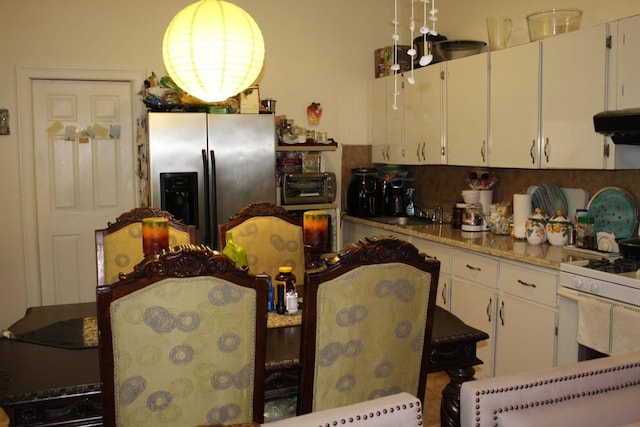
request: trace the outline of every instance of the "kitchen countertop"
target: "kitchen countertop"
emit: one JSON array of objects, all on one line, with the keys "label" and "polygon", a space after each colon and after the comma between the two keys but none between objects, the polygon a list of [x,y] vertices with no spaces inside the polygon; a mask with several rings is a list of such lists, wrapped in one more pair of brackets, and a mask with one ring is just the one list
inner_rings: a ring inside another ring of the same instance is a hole
[{"label": "kitchen countertop", "polygon": [[525,240],[516,239],[510,236],[495,235],[489,231],[483,232],[468,232],[455,229],[449,224],[399,225],[391,225],[376,221],[372,218],[368,219],[344,215],[342,219],[357,223],[372,226],[392,232],[399,233],[458,248],[477,252],[546,268],[559,269],[560,263],[586,259],[580,255],[567,252],[563,247],[554,246],[547,243],[540,245],[531,245]]}]

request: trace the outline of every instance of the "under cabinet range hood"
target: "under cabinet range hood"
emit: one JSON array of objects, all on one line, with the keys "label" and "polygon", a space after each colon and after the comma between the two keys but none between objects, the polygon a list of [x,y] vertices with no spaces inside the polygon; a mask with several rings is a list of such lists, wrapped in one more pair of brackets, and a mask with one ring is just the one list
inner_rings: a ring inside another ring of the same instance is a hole
[{"label": "under cabinet range hood", "polygon": [[629,108],[620,110],[606,111],[596,114],[593,118],[595,131],[609,137],[617,144],[621,144],[640,145],[640,108]]}]

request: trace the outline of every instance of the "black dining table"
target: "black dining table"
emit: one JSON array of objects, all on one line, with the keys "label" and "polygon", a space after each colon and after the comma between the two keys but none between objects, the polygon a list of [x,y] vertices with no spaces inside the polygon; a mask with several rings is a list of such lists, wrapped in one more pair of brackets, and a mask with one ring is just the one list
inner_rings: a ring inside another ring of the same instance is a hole
[{"label": "black dining table", "polygon": [[[96,316],[95,302],[33,307],[28,309],[24,317],[8,329],[14,338],[0,338],[0,405],[10,417],[12,427],[33,426],[102,426],[102,405],[98,351],[95,331],[87,333],[87,327]],[[488,334],[467,325],[450,312],[436,307],[429,372],[446,372],[451,380],[442,392],[441,426],[459,426],[459,394],[462,383],[472,379],[475,372],[474,366],[483,363],[476,356],[476,344],[488,338]],[[296,395],[299,382],[300,314],[291,316],[269,313],[267,344],[265,401]]]}]

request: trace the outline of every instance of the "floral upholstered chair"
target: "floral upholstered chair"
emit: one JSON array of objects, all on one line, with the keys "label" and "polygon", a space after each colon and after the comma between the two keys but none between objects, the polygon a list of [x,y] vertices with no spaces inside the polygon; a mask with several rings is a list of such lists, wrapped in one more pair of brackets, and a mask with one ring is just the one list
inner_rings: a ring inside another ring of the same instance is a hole
[{"label": "floral upholstered chair", "polygon": [[298,411],[302,414],[353,404],[405,391],[424,400],[440,262],[422,255],[416,247],[407,242],[390,237],[371,237],[344,248],[326,270],[307,274],[305,280],[301,349],[302,374]]},{"label": "floral upholstered chair", "polygon": [[132,271],[134,266],[143,260],[144,256],[142,245],[142,219],[150,217],[160,217],[169,219],[169,247],[196,243],[196,231],[195,226],[185,224],[175,219],[171,213],[157,208],[149,207],[139,207],[120,215],[113,223],[109,222],[107,228],[95,230],[96,257],[98,286],[117,282],[119,273],[128,273]]},{"label": "floral upholstered chair", "polygon": [[265,360],[266,356],[267,287],[266,278],[257,278],[237,269],[229,258],[204,246],[183,246],[145,259],[133,272],[114,284],[98,287],[97,292],[100,368],[104,403],[104,425],[122,427],[193,426],[263,421]]},{"label": "floral upholstered chair", "polygon": [[218,231],[219,247],[221,251],[226,245],[226,233],[231,232],[233,241],[247,252],[249,272],[254,275],[265,273],[275,276],[280,266],[291,266],[298,282],[302,283],[305,267],[303,235],[302,220],[297,218],[281,207],[270,203],[260,202],[251,204],[243,208],[225,224],[219,224]]}]

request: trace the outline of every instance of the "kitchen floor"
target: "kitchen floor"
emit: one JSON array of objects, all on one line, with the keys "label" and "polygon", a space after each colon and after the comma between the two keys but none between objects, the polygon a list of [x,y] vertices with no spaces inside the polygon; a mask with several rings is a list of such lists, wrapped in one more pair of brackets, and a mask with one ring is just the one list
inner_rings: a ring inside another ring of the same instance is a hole
[{"label": "kitchen floor", "polygon": [[446,373],[442,372],[437,373],[429,374],[427,378],[427,387],[425,400],[425,404],[423,409],[424,425],[426,427],[440,427],[440,407],[442,391],[449,381],[449,378]]}]

